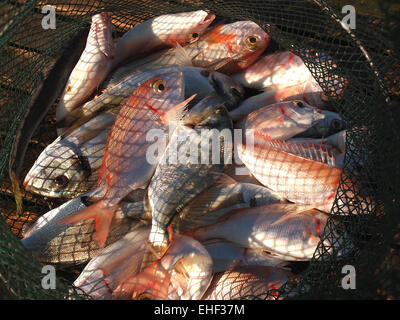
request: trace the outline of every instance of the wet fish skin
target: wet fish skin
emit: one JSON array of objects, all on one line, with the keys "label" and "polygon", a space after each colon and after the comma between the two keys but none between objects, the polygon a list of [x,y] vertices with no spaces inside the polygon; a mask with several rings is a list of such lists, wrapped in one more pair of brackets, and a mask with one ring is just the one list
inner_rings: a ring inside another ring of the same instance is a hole
[{"label": "wet fish skin", "polygon": [[283,89],[291,86],[300,85],[309,80],[312,76],[309,70],[300,57],[295,55],[289,51],[278,51],[271,54],[261,57],[249,67],[241,72],[232,76],[243,85],[250,88],[257,89],[264,89],[272,86],[277,89]]},{"label": "wet fish skin", "polygon": [[108,13],[104,12],[92,16],[92,23],[85,48],[77,64],[71,74],[68,80],[62,95],[56,109],[56,117],[58,121],[62,120],[68,113],[83,103],[88,99],[106,76],[111,67],[115,52],[115,47],[112,38],[112,24]]},{"label": "wet fish skin", "polygon": [[[79,197],[70,200],[59,207],[51,210],[42,216],[31,225],[29,229],[24,231],[21,243],[41,262],[47,264],[54,264],[59,266],[76,265],[86,263],[97,255],[100,249],[95,238],[95,225],[93,221],[85,221],[71,225],[60,224],[59,221],[87,207],[84,200],[85,197]],[[111,244],[120,239],[132,229],[142,223],[138,220],[126,218],[126,214],[122,210],[118,211],[114,220],[110,228],[110,235],[107,241],[107,245]],[[87,193],[88,198],[95,194]]]},{"label": "wet fish skin", "polygon": [[113,294],[113,299],[135,299],[140,300],[145,299],[160,300],[195,300],[200,299],[208,287],[212,279],[212,260],[207,251],[198,241],[183,235],[174,235],[173,239],[170,246],[162,258],[146,268],[135,276],[120,284]]},{"label": "wet fish skin", "polygon": [[286,200],[271,190],[263,186],[250,183],[238,182],[230,178],[223,174],[215,184],[198,195],[183,208],[172,220],[172,225],[175,232],[182,233],[194,228],[205,225],[216,223],[219,218],[225,213],[235,208],[240,207],[253,206],[267,204],[271,203],[286,202]]},{"label": "wet fish skin", "polygon": [[146,247],[148,235],[150,227],[144,225],[138,224],[121,239],[106,247],[100,250],[98,254],[88,263],[78,277],[74,282],[74,286],[82,290],[93,299],[98,300],[111,300],[113,290],[115,290],[121,282],[125,281],[139,272],[140,267]]},{"label": "wet fish skin", "polygon": [[113,64],[113,68],[128,59],[132,59],[148,53],[154,50],[166,47],[174,47],[177,43],[184,45],[198,40],[215,18],[215,14],[210,14],[203,10],[169,14],[162,15],[145,21],[137,25],[123,35],[116,45],[116,58]]},{"label": "wet fish skin", "polygon": [[115,115],[109,114],[102,114],[90,121],[67,136],[58,138],[43,150],[26,176],[24,182],[25,190],[45,196],[49,197],[66,198],[73,198],[89,190],[96,182],[104,152],[105,145],[107,136],[115,120]]},{"label": "wet fish skin", "polygon": [[[212,138],[215,132],[206,129],[215,129],[220,132],[226,128],[231,135],[232,123],[225,108],[217,98],[211,96],[202,100],[190,110],[183,120],[183,125],[178,126],[170,138],[169,143],[162,156],[149,185],[148,193],[150,206],[152,210],[152,228],[150,234],[149,241],[156,252],[160,253],[164,251],[168,245],[167,227],[178,212],[201,192],[214,184],[225,167],[224,158],[229,149],[225,150],[226,146],[219,150],[212,150]],[[203,143],[209,143],[208,149],[204,150],[207,157],[208,165],[201,158]],[[213,163],[211,159],[212,154],[217,155],[219,163]],[[194,161],[192,150],[197,151]]]},{"label": "wet fish skin", "polygon": [[229,268],[241,266],[271,266],[275,267],[288,265],[288,262],[283,259],[287,257],[280,258],[279,255],[274,255],[264,250],[249,248],[243,248],[235,245],[229,242],[218,239],[208,240],[202,243],[210,255],[213,260],[213,272],[223,272]]},{"label": "wet fish skin", "polygon": [[270,290],[275,290],[280,288],[293,274],[287,270],[279,268],[267,267],[252,267],[246,266],[244,267],[237,267],[223,272],[219,272],[215,274],[211,283],[207,291],[202,298],[202,300],[223,300],[246,299],[254,299],[254,297],[261,299],[266,299],[267,295],[265,294]]},{"label": "wet fish skin", "polygon": [[[309,105],[303,101],[299,100],[293,100],[295,101],[282,102],[263,107],[257,110],[252,112],[245,118],[241,121],[236,123],[234,127],[243,129],[246,137],[253,138],[256,140],[258,135],[268,136],[269,137],[276,140],[286,140],[298,134],[307,130],[317,123],[326,118],[322,111]],[[255,135],[253,137],[247,135]]]},{"label": "wet fish skin", "polygon": [[[228,213],[215,224],[194,229],[185,234],[193,237],[201,242],[212,239],[222,239],[233,243],[240,247],[266,250],[281,257],[290,261],[306,261],[311,259],[320,241],[320,237],[325,226],[328,215],[317,210],[310,206],[291,204],[273,204],[258,207],[237,209]],[[327,239],[325,240],[328,247],[332,246]]]},{"label": "wet fish skin", "polygon": [[128,76],[124,78],[114,85],[109,87],[100,95],[69,114],[67,118],[57,124],[60,128],[78,127],[96,114],[105,110],[111,109],[118,112],[132,92],[143,82],[154,76],[168,72],[179,71],[183,73],[185,85],[185,97],[187,98],[197,93],[197,99],[217,93],[225,102],[228,109],[235,109],[244,94],[242,86],[224,74],[208,71],[201,68],[189,67],[172,67],[159,69],[146,71],[142,73],[136,73],[128,70]]},{"label": "wet fish skin", "polygon": [[324,119],[319,120],[315,122],[312,127],[301,133],[295,136],[297,137],[316,138],[322,138],[334,135],[335,134],[346,129],[346,122],[342,119],[338,113],[326,110],[322,110],[321,113],[325,116]]},{"label": "wet fish skin", "polygon": [[[312,205],[316,208],[326,212],[330,212],[334,201],[342,171],[334,166],[286,151],[283,147],[288,145],[269,138],[260,137],[261,143],[256,142],[253,147],[248,148],[243,144],[239,142],[237,145],[239,157],[256,179],[269,188],[291,201],[300,204],[305,204]],[[331,159],[328,153],[325,152],[321,153],[329,162]]]},{"label": "wet fish skin", "polygon": [[[108,76],[100,87],[102,90],[110,88],[133,73],[143,72],[163,68],[175,66],[197,67],[204,68],[210,71],[218,71],[225,74],[230,74],[237,70],[244,69],[256,59],[268,45],[271,37],[263,31],[258,25],[250,21],[239,21],[234,23],[218,26],[211,29],[201,36],[199,40],[183,47],[179,46],[168,50],[163,50],[121,66]],[[252,37],[256,39],[254,44],[249,45],[248,39]]]},{"label": "wet fish skin", "polygon": [[[274,103],[280,100],[286,100],[301,99],[314,106],[319,108],[328,109],[332,108],[327,96],[304,63],[301,58],[288,51],[279,51],[274,53],[260,58],[255,63],[245,70],[234,75],[234,79],[238,81],[244,86],[269,92],[268,97],[268,104]],[[335,84],[328,89],[331,94],[337,98],[341,96],[346,89],[348,82],[345,78],[335,75]],[[328,56],[321,54],[316,63],[332,65],[332,59]]]},{"label": "wet fish skin", "polygon": [[156,163],[150,163],[147,158],[147,150],[154,142],[148,141],[147,133],[152,129],[166,130],[170,120],[177,117],[192,97],[183,101],[184,89],[181,72],[177,71],[156,76],[146,81],[134,91],[120,111],[108,137],[102,165],[99,176],[97,190],[104,190],[104,195],[101,199],[90,206],[63,220],[59,223],[71,223],[92,218],[96,218],[96,233],[100,246],[103,247],[107,237],[109,226],[121,200],[133,190],[146,188],[156,168]]}]

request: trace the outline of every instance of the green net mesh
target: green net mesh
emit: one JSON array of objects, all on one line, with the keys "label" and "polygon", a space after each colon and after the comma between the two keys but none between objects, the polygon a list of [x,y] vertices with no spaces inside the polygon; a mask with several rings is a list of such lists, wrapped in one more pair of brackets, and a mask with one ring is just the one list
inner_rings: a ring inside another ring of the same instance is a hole
[{"label": "green net mesh", "polygon": [[[44,79],[51,63],[65,43],[81,29],[88,26],[92,15],[104,11],[111,12],[115,36],[120,36],[137,23],[165,13],[205,9],[227,21],[252,20],[265,29],[276,42],[270,47],[289,50],[301,57],[327,95],[331,97],[336,108],[348,125],[345,164],[336,200],[322,237],[334,244],[338,237],[334,231],[338,223],[346,233],[338,248],[352,251],[347,257],[338,257],[338,249],[330,250],[320,243],[308,267],[280,289],[269,292],[266,297],[289,298],[296,294],[296,298],[399,298],[400,256],[398,201],[397,194],[400,186],[399,107],[396,103],[400,94],[400,60],[399,55],[400,1],[358,1],[352,4],[356,10],[356,29],[345,29],[340,23],[343,16],[341,11],[348,1],[297,0],[227,1],[181,1],[55,0],[50,3],[56,8],[56,30],[41,28],[41,9],[48,1],[7,0],[0,3],[0,153],[0,202],[1,214],[4,219],[0,219],[0,297],[10,299],[78,299],[86,297],[76,293],[71,286],[73,278],[58,276],[56,290],[42,289],[42,266],[24,249],[19,240],[23,226],[60,203],[29,194],[23,194],[24,216],[15,216],[16,207],[7,172],[10,150],[18,125],[34,91]],[[24,174],[47,144],[57,138],[54,128],[55,108],[52,108],[33,136],[24,163]],[[329,63],[319,63],[314,55],[315,51],[324,52],[333,58],[337,66],[335,73],[349,80],[343,99],[335,100],[330,90],[333,80]],[[341,284],[343,266],[349,264],[355,267],[357,277],[356,290],[344,290]],[[356,203],[346,195],[355,177],[363,187],[353,191],[357,196]],[[364,162],[364,169],[359,172],[350,169],[350,157],[356,157]],[[245,298],[258,299],[250,290]]]}]

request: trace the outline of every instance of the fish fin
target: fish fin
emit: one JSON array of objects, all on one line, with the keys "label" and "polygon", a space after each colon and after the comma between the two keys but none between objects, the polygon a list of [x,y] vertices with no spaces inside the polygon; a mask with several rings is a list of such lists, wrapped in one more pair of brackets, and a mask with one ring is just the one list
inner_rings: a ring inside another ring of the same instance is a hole
[{"label": "fish fin", "polygon": [[275,140],[259,131],[256,131],[254,135],[262,138],[262,144],[279,150],[285,152],[307,159],[320,162],[325,164],[329,166],[336,167],[335,158],[330,148],[325,146],[311,143],[302,143],[300,144],[295,142]]},{"label": "fish fin", "polygon": [[96,234],[98,243],[100,248],[103,248],[107,239],[109,233],[113,215],[117,208],[117,206],[105,207],[102,199],[92,205],[77,212],[65,218],[61,219],[58,223],[63,224],[71,224],[76,222],[93,218],[95,221]]},{"label": "fish fin", "polygon": [[185,49],[178,43],[177,44],[175,54],[176,64],[180,66],[191,67],[193,67],[192,60]]},{"label": "fish fin", "polygon": [[[110,28],[104,28],[104,29],[99,26],[99,22],[95,24],[94,29],[94,37],[97,44],[98,48],[104,55],[108,59],[113,59],[115,52],[115,46],[112,37],[112,25],[110,19],[109,13],[103,12],[99,14],[102,20],[102,23],[106,26],[110,25]],[[99,31],[100,28],[100,33]]]},{"label": "fish fin", "polygon": [[187,104],[195,98],[197,94],[193,94],[193,95],[182,102],[173,107],[163,114],[160,119],[165,123],[167,124],[175,120],[175,121],[179,119],[181,114],[182,115],[183,115],[183,111]]},{"label": "fish fin", "polygon": [[230,176],[225,173],[221,173],[217,182],[216,183],[217,186],[221,187],[238,183],[234,178]]},{"label": "fish fin", "polygon": [[286,221],[292,217],[305,213],[310,212],[310,210],[314,210],[314,209],[311,205],[310,207],[303,209],[302,208],[299,212],[298,210],[291,211],[287,213],[277,220],[270,224],[270,226],[274,226],[285,221]]}]

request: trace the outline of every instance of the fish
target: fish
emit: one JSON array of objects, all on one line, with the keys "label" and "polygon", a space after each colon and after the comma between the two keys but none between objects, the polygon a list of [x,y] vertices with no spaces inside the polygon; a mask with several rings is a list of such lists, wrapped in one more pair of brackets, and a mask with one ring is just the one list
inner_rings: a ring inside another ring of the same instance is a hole
[{"label": "fish", "polygon": [[121,63],[128,59],[132,59],[151,52],[157,50],[167,47],[174,47],[177,43],[183,45],[197,41],[215,19],[215,15],[202,10],[197,11],[176,13],[162,15],[145,21],[137,25],[122,36],[117,43],[115,51],[115,57],[112,68],[113,69]]},{"label": "fish", "polygon": [[161,74],[176,71],[182,71],[185,85],[184,96],[187,98],[197,93],[197,99],[201,100],[201,98],[214,94],[218,94],[223,99],[230,110],[236,107],[244,95],[244,90],[240,84],[223,74],[215,72],[211,72],[201,68],[187,67],[173,67],[147,71],[143,73],[134,73],[123,79],[114,86],[108,89],[94,99],[88,102],[81,107],[71,112],[64,120],[56,123],[57,127],[64,131],[70,131],[86,122],[89,119],[100,112],[111,110],[118,112],[129,96],[140,84],[152,77]]},{"label": "fish", "polygon": [[[215,239],[219,239],[230,242],[239,247],[266,250],[273,254],[279,255],[280,259],[291,261],[307,261],[311,259],[320,241],[320,237],[326,224],[328,215],[316,209],[309,205],[285,204],[271,204],[262,206],[249,208],[241,208],[230,211],[220,218],[220,221],[212,225],[196,228],[185,233],[185,235],[190,236],[203,243],[208,240]],[[332,247],[338,244],[332,244],[325,238],[324,245],[332,250]]]},{"label": "fish", "polygon": [[202,242],[202,243],[210,255],[213,261],[213,273],[222,272],[233,267],[244,266],[265,266],[282,267],[290,263],[279,257],[279,255],[270,253],[266,250],[240,247],[229,242],[218,239],[212,239]]},{"label": "fish", "polygon": [[96,117],[65,137],[60,136],[43,150],[27,174],[23,184],[26,191],[42,195],[42,196],[60,198],[73,198],[89,190],[95,185],[103,157],[107,137],[111,127],[114,123],[116,115],[104,113]]},{"label": "fish", "polygon": [[207,289],[212,279],[212,260],[206,249],[197,241],[189,237],[177,234],[173,236],[170,246],[161,259],[156,261],[138,274],[123,282],[113,291],[113,299],[124,299],[143,300],[147,299],[156,300],[197,300],[201,298]]},{"label": "fish", "polygon": [[338,113],[326,110],[321,110],[321,113],[325,116],[324,119],[319,120],[314,123],[311,128],[307,129],[308,130],[302,132],[294,137],[318,138],[323,138],[334,135],[340,132],[345,131],[346,127],[346,122],[342,119]]},{"label": "fish", "polygon": [[124,237],[99,251],[97,255],[88,263],[78,277],[74,282],[74,286],[78,288],[95,300],[111,300],[113,291],[117,288],[119,284],[135,275],[140,271],[140,267],[145,251],[150,227],[143,224],[137,224]]},{"label": "fish", "polygon": [[171,119],[176,119],[190,100],[195,97],[184,100],[182,96],[184,92],[182,72],[177,71],[156,76],[146,81],[133,92],[119,112],[107,139],[103,160],[96,189],[104,191],[104,196],[90,206],[59,222],[68,224],[88,219],[96,219],[96,236],[100,247],[104,247],[114,213],[118,208],[120,201],[132,191],[138,189],[145,189],[154,173],[157,162],[152,163],[148,160],[147,149],[154,143],[148,139],[147,135],[151,129],[158,129],[165,132]]},{"label": "fish", "polygon": [[[53,264],[59,266],[69,266],[83,264],[96,257],[100,249],[95,238],[95,225],[94,221],[84,221],[74,224],[60,224],[59,221],[87,207],[86,199],[95,193],[89,192],[84,196],[71,199],[60,206],[51,210],[37,219],[35,222],[23,231],[22,245],[39,261],[46,264]],[[107,245],[114,243],[126,235],[129,231],[142,223],[139,219],[133,219],[127,218],[124,210],[125,206],[121,204],[121,208],[117,211],[110,227],[110,234],[107,240]]]},{"label": "fish", "polygon": [[26,151],[33,134],[45,116],[47,112],[61,94],[72,71],[84,49],[87,36],[89,32],[89,28],[83,28],[68,42],[55,59],[47,66],[50,68],[41,85],[36,88],[28,105],[21,119],[11,146],[8,168],[16,203],[18,216],[22,211],[22,195],[20,190],[22,165],[24,160]]},{"label": "fish", "polygon": [[240,122],[235,123],[236,128],[242,128],[245,132],[245,137],[251,138],[253,134],[255,139],[260,135],[269,137],[276,140],[286,140],[305,131],[318,124],[320,120],[325,120],[325,116],[322,111],[309,105],[303,101],[299,100],[295,100],[293,101],[283,102],[263,107],[251,113]]},{"label": "fish", "polygon": [[115,46],[112,37],[112,26],[111,19],[106,11],[92,16],[92,22],[89,34],[87,39],[86,46],[78,62],[72,72],[69,78],[62,94],[56,108],[56,117],[59,122],[62,119],[71,111],[87,100],[97,88],[109,72],[111,68],[115,53]]},{"label": "fish", "polygon": [[161,255],[168,246],[168,240],[167,227],[175,215],[187,204],[203,191],[214,184],[224,170],[226,161],[227,163],[231,152],[227,139],[215,147],[212,140],[219,134],[228,134],[231,140],[232,128],[232,122],[225,107],[216,97],[210,96],[205,98],[189,110],[182,123],[178,125],[171,136],[167,147],[162,155],[149,185],[148,192],[149,204],[152,210],[152,226],[149,238],[149,242],[154,250]]},{"label": "fish", "polygon": [[271,189],[294,203],[312,205],[316,208],[326,212],[330,212],[337,192],[342,171],[335,166],[335,159],[328,149],[321,148],[321,146],[316,146],[310,145],[306,148],[289,142],[274,140],[267,136],[259,136],[259,140],[252,145],[248,146],[248,143],[238,142],[236,145],[239,157],[255,178],[265,186]]},{"label": "fish", "polygon": [[254,63],[244,70],[233,75],[233,78],[240,82],[244,86],[249,88],[258,89],[273,87],[277,89],[282,89],[293,86],[300,85],[312,78],[312,74],[304,63],[302,59],[289,51],[278,51],[271,54],[261,57]]},{"label": "fish", "polygon": [[238,21],[230,24],[220,25],[212,28],[201,36],[199,40],[183,47],[178,44],[175,48],[159,51],[121,66],[114,71],[108,76],[100,87],[101,91],[112,87],[133,73],[137,73],[174,66],[198,67],[206,69],[210,71],[218,71],[228,75],[238,70],[244,69],[250,65],[267,47],[271,38],[262,28],[253,22],[249,21]]},{"label": "fish", "polygon": [[[272,54],[262,57],[248,68],[240,73],[233,75],[234,79],[240,82],[243,86],[255,89],[264,90],[269,93],[264,96],[268,101],[268,105],[278,101],[300,99],[318,108],[328,109],[332,109],[331,102],[332,99],[340,99],[343,95],[348,85],[348,80],[335,74],[330,75],[330,80],[331,85],[327,88],[325,93],[313,76],[308,68],[303,62],[301,58],[288,51],[279,51]],[[333,59],[326,55],[321,55],[317,62],[320,64],[326,64]],[[332,78],[334,82],[332,85]]]},{"label": "fish", "polygon": [[297,145],[301,144],[305,147],[308,145],[314,145],[332,148],[332,152],[334,152],[337,154],[341,154],[345,152],[346,142],[346,129],[339,132],[322,138],[315,138],[301,137],[303,134],[298,135],[293,138],[289,139],[288,142],[297,144]]},{"label": "fish", "polygon": [[255,206],[264,204],[286,202],[286,199],[269,189],[263,186],[244,182],[239,182],[224,173],[219,178],[216,183],[199,194],[182,209],[173,219],[171,223],[173,227],[174,232],[181,233],[193,228],[217,222],[218,218],[225,213],[237,207]]},{"label": "fish", "polygon": [[274,293],[294,275],[290,271],[280,268],[251,266],[240,266],[223,272],[219,272],[215,274],[211,283],[208,289],[202,298],[202,300],[218,300],[253,299],[269,299],[267,293],[269,292]]}]

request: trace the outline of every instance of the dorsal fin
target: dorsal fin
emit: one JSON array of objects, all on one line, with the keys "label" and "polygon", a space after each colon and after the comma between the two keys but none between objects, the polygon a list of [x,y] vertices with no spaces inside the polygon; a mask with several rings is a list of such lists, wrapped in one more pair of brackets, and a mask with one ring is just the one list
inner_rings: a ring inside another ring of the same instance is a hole
[{"label": "dorsal fin", "polygon": [[331,151],[328,147],[311,143],[300,143],[285,141],[274,140],[269,136],[267,136],[260,132],[256,131],[254,136],[258,136],[262,138],[262,144],[271,147],[278,149],[282,151],[302,157],[308,159],[320,162],[328,165],[336,168],[335,158]]},{"label": "dorsal fin", "polygon": [[191,67],[193,67],[192,60],[191,58],[185,49],[178,43],[177,44],[175,51],[176,64],[180,66]]}]

